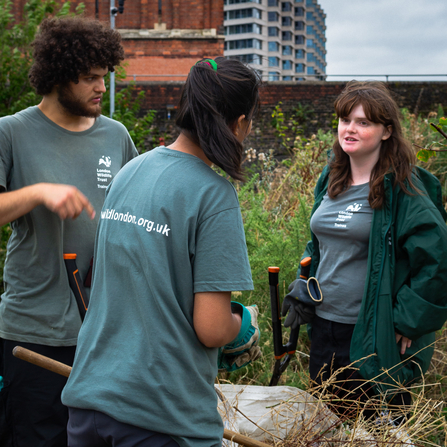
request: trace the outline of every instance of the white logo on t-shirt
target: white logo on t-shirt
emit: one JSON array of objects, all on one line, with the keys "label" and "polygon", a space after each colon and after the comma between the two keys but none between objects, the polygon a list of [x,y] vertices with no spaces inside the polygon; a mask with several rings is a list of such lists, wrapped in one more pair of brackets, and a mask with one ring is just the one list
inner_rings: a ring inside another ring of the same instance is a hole
[{"label": "white logo on t-shirt", "polygon": [[106,189],[111,180],[113,176],[111,170],[106,168],[110,168],[111,164],[111,157],[107,156],[102,156],[99,160],[98,165],[105,165],[105,168],[101,168],[97,167],[96,172],[97,170],[97,187],[100,189]]},{"label": "white logo on t-shirt", "polygon": [[103,164],[107,167],[110,167],[111,165],[111,157],[107,156],[102,156],[99,160],[99,165]]},{"label": "white logo on t-shirt", "polygon": [[362,204],[354,203],[353,205],[349,205],[346,209],[346,211],[356,212],[360,210],[362,206]]},{"label": "white logo on t-shirt", "polygon": [[[345,211],[339,211],[338,215],[334,224],[334,227],[343,228],[347,228],[347,222],[349,222],[353,215],[353,213],[360,211],[362,207],[362,204],[361,204],[354,202],[354,204],[348,206]],[[343,222],[341,223],[336,223],[338,222]]]}]

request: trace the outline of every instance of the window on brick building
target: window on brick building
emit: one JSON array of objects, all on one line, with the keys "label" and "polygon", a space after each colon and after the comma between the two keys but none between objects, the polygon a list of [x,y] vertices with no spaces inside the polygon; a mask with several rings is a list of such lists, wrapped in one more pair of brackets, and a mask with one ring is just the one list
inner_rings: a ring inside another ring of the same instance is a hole
[{"label": "window on brick building", "polygon": [[295,72],[298,73],[303,73],[305,72],[305,68],[304,64],[300,63],[296,64],[295,68]]},{"label": "window on brick building", "polygon": [[314,67],[307,67],[307,73],[308,75],[312,75],[316,74]]},{"label": "window on brick building", "polygon": [[294,80],[292,78],[292,76],[283,76],[283,81],[290,81]]},{"label": "window on brick building", "polygon": [[283,60],[282,63],[282,69],[285,70],[292,70],[293,66],[292,61],[288,60]]},{"label": "window on brick building", "polygon": [[279,81],[279,73],[273,72],[269,72],[268,75],[268,80],[271,81]]}]

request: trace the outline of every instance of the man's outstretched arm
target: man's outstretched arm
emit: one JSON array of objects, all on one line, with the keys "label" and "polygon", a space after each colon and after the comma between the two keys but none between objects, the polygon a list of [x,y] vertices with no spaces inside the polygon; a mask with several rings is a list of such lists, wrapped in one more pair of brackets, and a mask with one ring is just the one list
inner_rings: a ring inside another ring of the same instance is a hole
[{"label": "man's outstretched arm", "polygon": [[15,191],[0,193],[0,226],[4,225],[26,214],[38,206],[43,205],[51,211],[59,215],[60,219],[74,219],[78,217],[84,209],[92,220],[95,215],[95,211],[92,205],[86,197],[75,187],[70,185],[46,183],[40,183],[24,187]]}]

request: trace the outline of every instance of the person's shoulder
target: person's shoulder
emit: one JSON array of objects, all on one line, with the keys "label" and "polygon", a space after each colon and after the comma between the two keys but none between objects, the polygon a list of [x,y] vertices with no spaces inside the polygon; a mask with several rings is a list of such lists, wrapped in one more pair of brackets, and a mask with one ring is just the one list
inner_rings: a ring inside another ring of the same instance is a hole
[{"label": "person's shoulder", "polygon": [[25,109],[14,114],[0,117],[0,131],[5,134],[12,133],[19,131],[27,132],[35,125],[41,120],[40,114],[37,106],[33,106]]},{"label": "person's shoulder", "polygon": [[128,134],[128,132],[125,126],[120,122],[104,115],[100,115],[97,119],[98,120],[98,124],[99,126],[103,126],[117,131],[121,131],[127,134]]},{"label": "person's shoulder", "polygon": [[32,106],[27,108],[13,114],[0,117],[0,124],[15,124],[20,123],[28,119],[34,119],[39,116],[38,106]]},{"label": "person's shoulder", "polygon": [[195,156],[172,150],[165,147],[159,147],[150,152],[158,153],[162,156],[175,157],[181,159],[181,163],[175,164],[179,180],[185,187],[189,191],[195,191],[204,201],[217,201],[219,202],[228,200],[234,204],[237,200],[237,193],[232,183],[220,173]]},{"label": "person's shoulder", "polygon": [[410,195],[399,188],[398,195],[399,210],[403,212],[409,213],[413,216],[418,216],[417,219],[421,219],[424,214],[432,215],[430,210],[438,210],[441,218],[445,221],[447,216],[442,200],[442,190],[441,185],[436,176],[421,167],[415,166],[412,173],[412,181],[415,188],[410,188]]}]

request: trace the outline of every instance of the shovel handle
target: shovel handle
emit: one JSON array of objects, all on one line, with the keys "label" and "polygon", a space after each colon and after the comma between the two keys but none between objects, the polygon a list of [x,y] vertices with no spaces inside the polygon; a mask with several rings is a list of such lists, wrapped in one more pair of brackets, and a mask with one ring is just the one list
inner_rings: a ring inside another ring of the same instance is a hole
[{"label": "shovel handle", "polygon": [[262,442],[258,441],[246,436],[232,431],[227,429],[224,429],[224,433],[223,438],[239,444],[240,445],[247,447],[271,447],[271,446]]},{"label": "shovel handle", "polygon": [[[13,347],[13,355],[18,358],[26,361],[35,365],[59,374],[68,378],[72,369],[69,365],[67,365],[50,358],[37,353],[20,346]],[[232,431],[225,428],[223,437],[245,447],[270,447],[269,445]]]},{"label": "shovel handle", "polygon": [[67,365],[50,358],[37,353],[20,346],[13,347],[13,355],[18,358],[38,366],[56,373],[66,377],[69,377],[72,368]]}]

